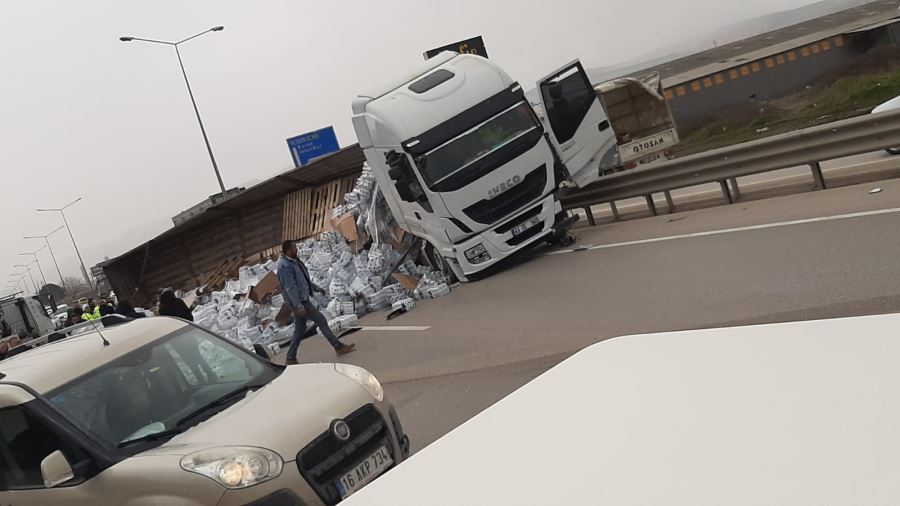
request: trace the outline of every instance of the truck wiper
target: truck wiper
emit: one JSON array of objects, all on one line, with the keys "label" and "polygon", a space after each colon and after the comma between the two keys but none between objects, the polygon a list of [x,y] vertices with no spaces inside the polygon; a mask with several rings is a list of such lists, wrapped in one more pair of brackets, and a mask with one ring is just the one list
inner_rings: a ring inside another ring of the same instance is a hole
[{"label": "truck wiper", "polygon": [[160,439],[174,436],[183,432],[186,429],[182,427],[174,427],[174,428],[151,434],[146,435],[141,437],[118,443],[116,448],[124,448],[136,444]]},{"label": "truck wiper", "polygon": [[214,401],[199,408],[182,418],[177,422],[176,427],[182,427],[195,418],[203,414],[225,405],[234,400],[238,397],[250,391],[256,390],[266,385],[266,383],[261,384],[248,384]]}]

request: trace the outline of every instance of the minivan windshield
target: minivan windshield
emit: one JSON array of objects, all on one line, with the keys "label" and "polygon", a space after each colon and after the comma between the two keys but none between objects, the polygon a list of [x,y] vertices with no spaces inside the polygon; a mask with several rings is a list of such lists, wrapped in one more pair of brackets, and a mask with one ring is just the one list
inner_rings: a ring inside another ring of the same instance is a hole
[{"label": "minivan windshield", "polygon": [[48,396],[51,402],[84,430],[111,447],[120,447],[139,440],[152,439],[154,435],[175,434],[202,420],[198,415],[215,412],[230,405],[220,401],[243,398],[239,394],[265,385],[278,376],[280,370],[238,347],[197,327],[189,326],[123,356],[57,389]]},{"label": "minivan windshield", "polygon": [[467,166],[491,153],[501,149],[539,126],[530,105],[525,102],[521,102],[454,139],[429,152],[418,160],[420,170],[424,179],[429,186],[439,183]]}]

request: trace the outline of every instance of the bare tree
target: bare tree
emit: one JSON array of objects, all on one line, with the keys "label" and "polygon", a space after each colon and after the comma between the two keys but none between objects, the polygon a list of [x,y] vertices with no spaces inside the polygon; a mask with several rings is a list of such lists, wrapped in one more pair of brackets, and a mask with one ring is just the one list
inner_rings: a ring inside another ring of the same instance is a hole
[{"label": "bare tree", "polygon": [[81,277],[73,276],[68,276],[64,278],[65,292],[65,297],[69,300],[76,300],[81,297],[90,297],[92,294],[91,288],[87,285]]}]

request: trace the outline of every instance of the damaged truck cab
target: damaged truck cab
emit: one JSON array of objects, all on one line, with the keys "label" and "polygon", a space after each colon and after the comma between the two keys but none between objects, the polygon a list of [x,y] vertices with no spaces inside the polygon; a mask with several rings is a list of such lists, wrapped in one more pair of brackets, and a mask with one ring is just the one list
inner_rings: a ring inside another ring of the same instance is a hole
[{"label": "damaged truck cab", "polygon": [[463,281],[533,243],[563,234],[571,222],[563,211],[555,193],[564,180],[581,187],[599,179],[601,157],[616,145],[605,111],[578,61],[572,63],[538,83],[546,118],[539,118],[522,89],[502,68],[482,57],[445,52],[426,62],[420,69],[381,89],[360,96],[353,102],[353,124],[357,137],[395,219],[404,230],[427,241],[431,263]]}]

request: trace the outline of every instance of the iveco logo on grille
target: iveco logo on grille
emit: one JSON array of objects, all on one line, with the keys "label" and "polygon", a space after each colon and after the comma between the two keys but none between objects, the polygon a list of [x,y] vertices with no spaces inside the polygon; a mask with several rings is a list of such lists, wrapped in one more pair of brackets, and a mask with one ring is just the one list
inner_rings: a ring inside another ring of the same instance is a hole
[{"label": "iveco logo on grille", "polygon": [[522,182],[522,176],[517,175],[501,183],[488,191],[488,199],[492,199],[497,196],[501,194]]},{"label": "iveco logo on grille", "polygon": [[341,420],[335,420],[331,425],[331,431],[334,437],[340,441],[348,441],[351,436],[351,432],[350,428],[347,423]]}]

